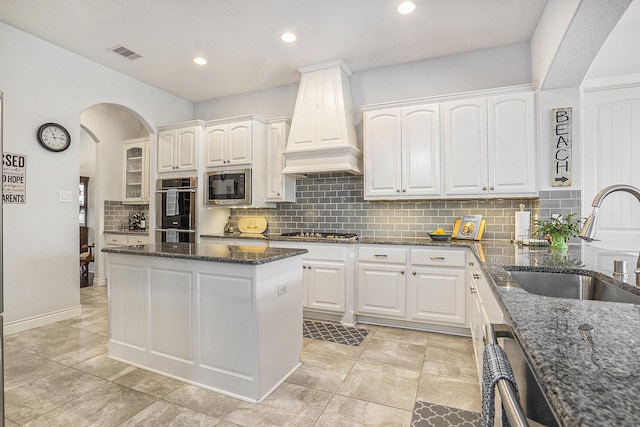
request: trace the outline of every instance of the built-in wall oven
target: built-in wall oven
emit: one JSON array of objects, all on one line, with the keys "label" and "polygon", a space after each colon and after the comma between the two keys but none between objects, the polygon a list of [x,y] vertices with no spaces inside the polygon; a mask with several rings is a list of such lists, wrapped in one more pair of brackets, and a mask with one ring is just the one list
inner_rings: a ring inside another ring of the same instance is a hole
[{"label": "built-in wall oven", "polygon": [[252,178],[251,169],[229,169],[231,170],[212,171],[206,172],[206,203],[209,205],[247,205],[251,204],[251,190]]},{"label": "built-in wall oven", "polygon": [[158,179],[156,186],[156,242],[182,242],[195,243],[196,237],[196,209],[197,177],[186,177],[184,178],[176,178]]}]

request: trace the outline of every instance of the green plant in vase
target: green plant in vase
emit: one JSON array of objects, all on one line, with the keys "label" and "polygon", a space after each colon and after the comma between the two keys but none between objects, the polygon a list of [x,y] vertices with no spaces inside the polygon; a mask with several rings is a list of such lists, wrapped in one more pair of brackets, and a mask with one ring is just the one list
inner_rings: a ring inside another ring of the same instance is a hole
[{"label": "green plant in vase", "polygon": [[582,218],[578,217],[574,212],[564,217],[560,215],[547,219],[539,220],[535,220],[534,224],[537,228],[538,233],[542,233],[546,236],[550,236],[551,242],[550,248],[553,249],[566,250],[568,247],[568,242],[571,237],[576,236],[580,233]]}]

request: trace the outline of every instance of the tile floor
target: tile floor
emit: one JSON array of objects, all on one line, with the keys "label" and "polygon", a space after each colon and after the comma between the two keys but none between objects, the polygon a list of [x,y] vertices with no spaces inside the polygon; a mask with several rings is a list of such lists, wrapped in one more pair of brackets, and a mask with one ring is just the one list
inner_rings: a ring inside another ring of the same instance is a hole
[{"label": "tile floor", "polygon": [[480,393],[470,339],[423,332],[365,325],[371,331],[361,346],[356,347],[305,338],[301,358],[304,365],[260,405],[253,405],[112,360],[107,357],[107,299],[105,286],[81,288],[83,316],[5,337],[5,402],[6,426],[220,426],[410,426],[415,401],[422,401],[480,413]]}]

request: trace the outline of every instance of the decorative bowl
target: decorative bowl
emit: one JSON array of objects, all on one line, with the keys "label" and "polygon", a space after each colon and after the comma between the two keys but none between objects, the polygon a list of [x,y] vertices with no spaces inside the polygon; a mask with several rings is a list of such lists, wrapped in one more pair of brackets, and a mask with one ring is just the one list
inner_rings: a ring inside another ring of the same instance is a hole
[{"label": "decorative bowl", "polygon": [[450,239],[452,235],[452,233],[435,234],[436,233],[428,233],[429,237],[434,241],[446,241]]}]

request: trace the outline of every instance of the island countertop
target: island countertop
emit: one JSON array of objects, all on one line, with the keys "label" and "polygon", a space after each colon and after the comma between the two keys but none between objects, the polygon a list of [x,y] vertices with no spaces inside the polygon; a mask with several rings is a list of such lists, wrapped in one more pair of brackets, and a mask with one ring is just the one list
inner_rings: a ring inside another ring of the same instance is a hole
[{"label": "island countertop", "polygon": [[270,247],[236,246],[217,244],[168,243],[158,243],[145,245],[106,247],[101,252],[134,255],[160,257],[216,262],[257,265],[264,264],[300,255],[309,252],[305,249],[274,248]]}]

